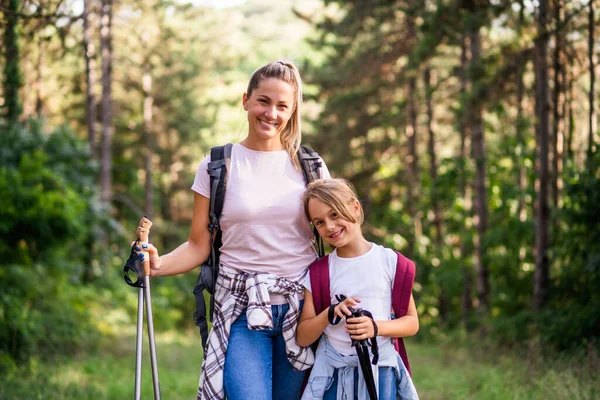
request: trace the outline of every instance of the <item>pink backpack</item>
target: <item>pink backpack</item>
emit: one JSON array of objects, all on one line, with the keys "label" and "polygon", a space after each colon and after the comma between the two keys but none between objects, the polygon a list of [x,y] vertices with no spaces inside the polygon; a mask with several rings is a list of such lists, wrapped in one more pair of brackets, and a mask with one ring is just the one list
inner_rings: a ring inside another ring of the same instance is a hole
[{"label": "pink backpack", "polygon": [[[399,318],[406,315],[408,308],[413,285],[415,277],[415,264],[397,251],[397,261],[395,277],[392,292],[392,305],[394,312],[394,318]],[[313,262],[310,266],[310,276],[312,292],[315,310],[317,315],[329,307],[331,303],[328,257],[327,255]],[[406,349],[402,338],[393,338],[396,350],[402,359],[409,373],[411,373]]]}]

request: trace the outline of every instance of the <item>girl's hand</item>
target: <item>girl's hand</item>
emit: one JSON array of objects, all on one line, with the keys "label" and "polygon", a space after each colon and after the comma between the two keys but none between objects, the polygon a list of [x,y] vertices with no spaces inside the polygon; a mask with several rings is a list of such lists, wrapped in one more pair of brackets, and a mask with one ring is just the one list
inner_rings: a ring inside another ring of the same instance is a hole
[{"label": "girl's hand", "polygon": [[[139,256],[140,260],[144,261],[146,255],[143,253],[146,253],[149,258],[150,262],[150,276],[159,276],[161,269],[161,261],[157,248],[150,243],[140,245],[138,242],[134,249]],[[132,246],[136,243],[133,241]]]},{"label": "girl's hand", "polygon": [[361,300],[357,298],[348,297],[343,301],[337,304],[334,309],[334,314],[341,319],[346,318],[344,317],[349,316],[352,314],[349,308],[353,308],[357,304],[361,302]]},{"label": "girl's hand", "polygon": [[346,330],[352,339],[359,340],[363,340],[369,338],[375,337],[374,321],[366,316],[362,316],[357,318],[350,318],[346,320]]}]

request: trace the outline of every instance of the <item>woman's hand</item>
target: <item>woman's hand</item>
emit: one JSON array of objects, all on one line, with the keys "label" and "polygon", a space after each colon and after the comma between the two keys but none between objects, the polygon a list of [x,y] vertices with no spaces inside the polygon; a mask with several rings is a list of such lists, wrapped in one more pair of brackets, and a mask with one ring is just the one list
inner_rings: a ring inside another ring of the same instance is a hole
[{"label": "woman's hand", "polygon": [[358,340],[362,340],[374,337],[375,335],[374,321],[370,318],[366,316],[362,316],[355,318],[350,318],[346,320],[346,332],[350,335],[351,339]]},{"label": "woman's hand", "polygon": [[135,243],[136,247],[134,249],[138,255],[141,261],[145,260],[145,252],[149,258],[150,262],[150,276],[160,276],[161,267],[162,265],[160,256],[159,256],[157,248],[150,243],[143,244],[132,242],[132,247]]}]

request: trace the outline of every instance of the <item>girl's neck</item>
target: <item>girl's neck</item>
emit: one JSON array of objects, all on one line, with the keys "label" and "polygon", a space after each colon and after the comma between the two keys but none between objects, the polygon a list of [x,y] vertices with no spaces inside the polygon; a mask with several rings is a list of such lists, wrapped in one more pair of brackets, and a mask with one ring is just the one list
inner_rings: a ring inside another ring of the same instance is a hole
[{"label": "girl's neck", "polygon": [[341,258],[352,258],[360,256],[365,254],[372,248],[372,244],[365,239],[362,235],[361,237],[344,245],[345,246],[337,247],[336,250],[337,256]]},{"label": "girl's neck", "polygon": [[273,151],[280,151],[285,149],[278,136],[272,140],[255,140],[249,136],[239,143],[243,145],[243,146],[251,150],[258,151],[266,151],[264,152]]}]

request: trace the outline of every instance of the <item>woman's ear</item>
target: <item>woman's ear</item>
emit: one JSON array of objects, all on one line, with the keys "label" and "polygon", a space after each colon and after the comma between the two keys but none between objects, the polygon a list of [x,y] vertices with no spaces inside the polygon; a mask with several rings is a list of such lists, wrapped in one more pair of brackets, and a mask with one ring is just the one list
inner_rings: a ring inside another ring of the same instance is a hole
[{"label": "woman's ear", "polygon": [[245,111],[248,111],[248,98],[247,93],[244,93],[243,95],[242,104]]}]

